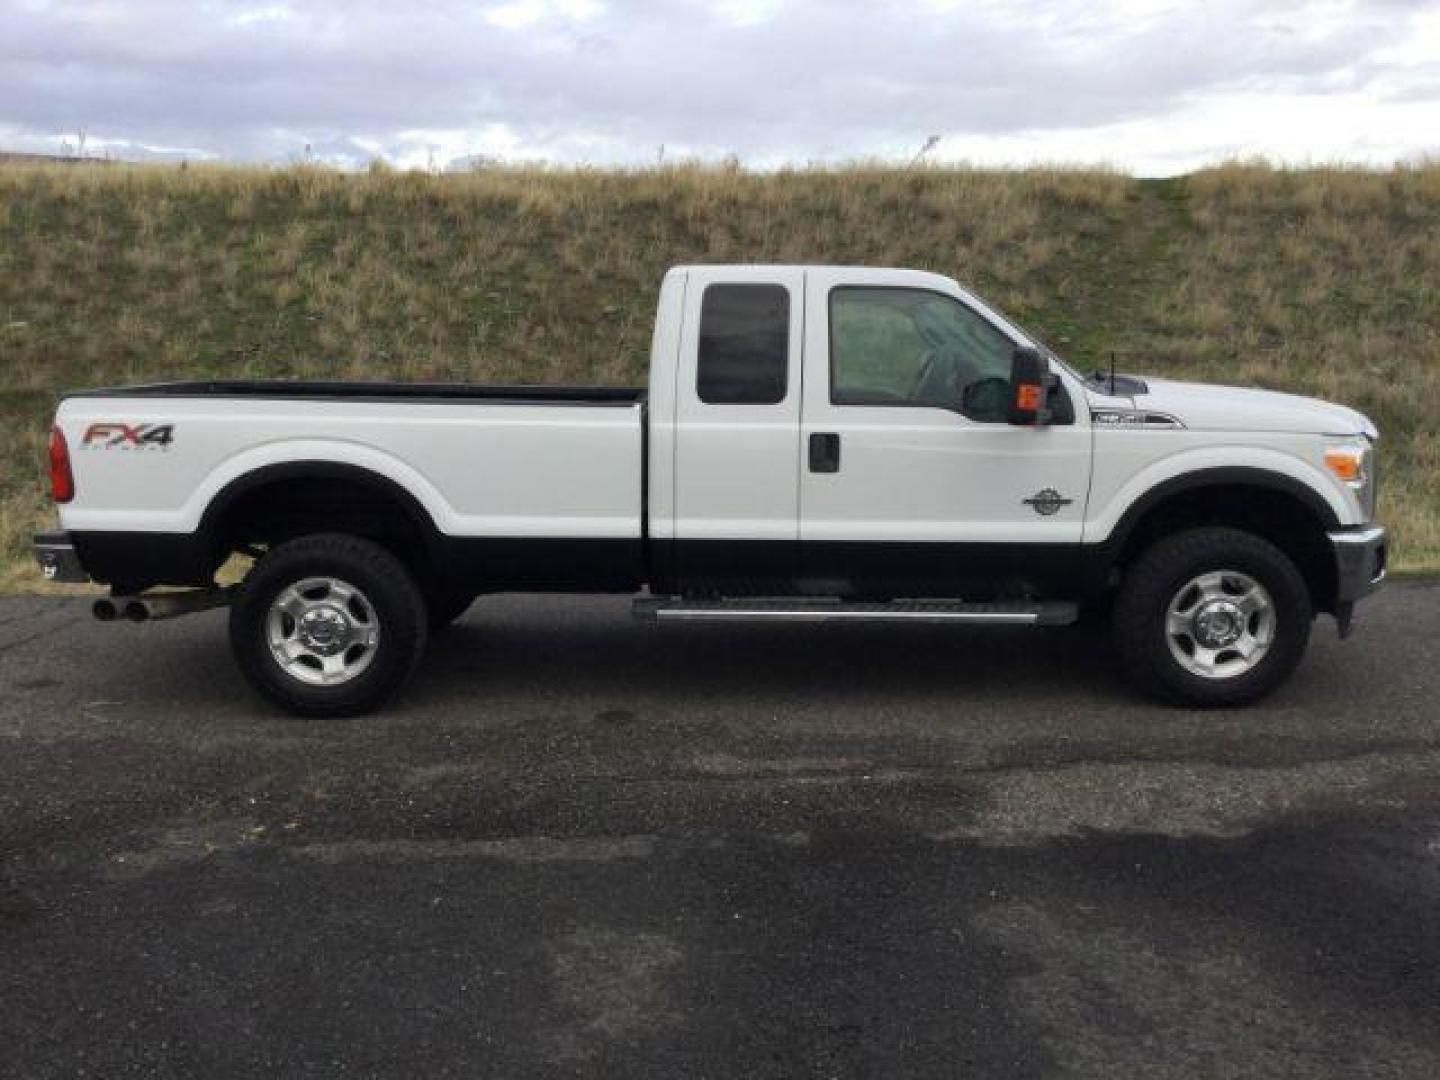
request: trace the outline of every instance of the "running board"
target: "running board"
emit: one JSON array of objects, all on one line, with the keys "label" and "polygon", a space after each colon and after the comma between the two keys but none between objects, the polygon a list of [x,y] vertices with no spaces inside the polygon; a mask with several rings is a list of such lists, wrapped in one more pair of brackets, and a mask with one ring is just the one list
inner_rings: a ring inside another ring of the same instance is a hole
[{"label": "running board", "polygon": [[847,602],[830,598],[743,599],[697,600],[663,597],[640,597],[635,599],[633,613],[637,619],[659,621],[733,621],[758,620],[816,622],[843,621],[935,622],[998,625],[1058,626],[1074,623],[1078,617],[1078,604],[1067,602],[1004,601],[972,602],[942,600],[898,600],[879,602]]}]

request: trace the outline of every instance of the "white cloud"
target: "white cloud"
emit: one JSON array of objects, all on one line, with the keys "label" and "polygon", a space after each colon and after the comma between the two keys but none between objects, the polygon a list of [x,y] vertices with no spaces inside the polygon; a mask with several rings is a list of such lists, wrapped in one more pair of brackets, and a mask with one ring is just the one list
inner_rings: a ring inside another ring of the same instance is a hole
[{"label": "white cloud", "polygon": [[1337,163],[1383,165],[1440,153],[1440,144],[1415,140],[1417,130],[1434,130],[1436,106],[1426,102],[1381,105],[1368,95],[1317,96],[1228,94],[1209,98],[1169,115],[1134,119],[1092,128],[1030,131],[994,136],[955,136],[944,139],[930,158],[936,161],[982,164],[1081,163],[1109,164],[1141,175],[1174,175],[1225,160],[1265,157],[1297,164]]},{"label": "white cloud", "polygon": [[582,22],[595,18],[603,11],[603,6],[596,0],[509,0],[488,9],[486,13],[487,20],[495,25],[508,29],[524,28],[548,20],[560,20]]},{"label": "white cloud", "polygon": [[773,19],[781,9],[783,0],[710,0],[708,7],[734,26],[753,26],[762,24]]},{"label": "white cloud", "polygon": [[329,0],[135,0],[56,5],[0,0],[0,144],[20,148],[53,148],[60,133],[83,129],[111,144],[179,147],[246,160],[292,160],[309,144],[317,157],[357,164],[377,155],[419,166],[475,156],[601,163],[653,161],[660,145],[674,156],[738,157],[755,165],[877,157],[908,159],[932,133],[944,136],[933,157],[991,162],[1102,161],[1143,172],[1179,171],[1229,155],[1263,154],[1290,160],[1391,160],[1440,150],[1440,8],[1424,0],[1216,0],[1188,6],[1159,0],[743,0],[435,0],[423,6]]},{"label": "white cloud", "polygon": [[241,27],[267,23],[283,23],[295,19],[297,13],[287,4],[272,4],[263,6],[243,8],[224,17],[228,24]]}]

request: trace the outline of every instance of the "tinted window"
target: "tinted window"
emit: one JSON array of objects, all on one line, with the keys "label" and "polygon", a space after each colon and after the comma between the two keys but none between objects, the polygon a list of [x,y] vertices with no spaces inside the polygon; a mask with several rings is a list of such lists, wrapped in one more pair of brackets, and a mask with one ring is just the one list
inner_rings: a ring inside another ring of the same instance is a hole
[{"label": "tinted window", "polygon": [[983,317],[950,296],[918,289],[845,287],[833,290],[830,297],[831,401],[839,405],[929,405],[959,410],[977,420],[999,421],[1004,419],[1013,342]]},{"label": "tinted window", "polygon": [[698,364],[697,393],[702,402],[718,404],[775,404],[786,398],[789,333],[789,290],[779,285],[739,285],[712,285],[705,290],[702,303]]}]

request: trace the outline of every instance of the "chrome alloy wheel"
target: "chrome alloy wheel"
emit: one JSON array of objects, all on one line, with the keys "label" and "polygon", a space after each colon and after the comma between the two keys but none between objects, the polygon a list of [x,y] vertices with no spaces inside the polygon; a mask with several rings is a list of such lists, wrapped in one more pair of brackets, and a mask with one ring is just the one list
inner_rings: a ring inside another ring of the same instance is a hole
[{"label": "chrome alloy wheel", "polygon": [[1229,569],[1198,574],[1176,592],[1167,608],[1165,632],[1171,654],[1185,670],[1207,679],[1225,679],[1243,675],[1256,667],[1269,650],[1274,639],[1277,619],[1274,601],[1267,590],[1251,576]]},{"label": "chrome alloy wheel", "polygon": [[331,577],[311,577],[296,582],[281,590],[272,602],[266,618],[266,641],[276,662],[291,677],[314,686],[334,686],[350,682],[364,672],[374,660],[381,627],[374,607],[362,591],[345,581]]}]

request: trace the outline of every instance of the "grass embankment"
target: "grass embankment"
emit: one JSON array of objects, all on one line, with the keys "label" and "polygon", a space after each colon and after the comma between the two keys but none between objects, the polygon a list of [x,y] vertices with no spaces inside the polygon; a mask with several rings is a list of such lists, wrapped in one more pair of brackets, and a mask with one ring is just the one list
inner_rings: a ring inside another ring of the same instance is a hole
[{"label": "grass embankment", "polygon": [[639,172],[493,170],[444,178],[382,171],[353,176],[318,170],[121,167],[93,170],[0,166],[0,478],[0,585],[29,586],[28,534],[51,517],[42,487],[43,440],[56,393],[68,387],[175,378],[282,376],[628,383],[643,381],[655,286],[666,265],[686,261],[843,262],[921,267],[960,277],[1085,367],[1102,365],[1113,348],[1123,370],[1283,389],[1343,401],[1372,415],[1385,431],[1383,515],[1396,529],[1399,566],[1440,570],[1440,167],[1376,171],[1226,167],[1171,181],[1139,181],[1100,171],[842,170],[753,175],[724,169],[678,168]]}]

